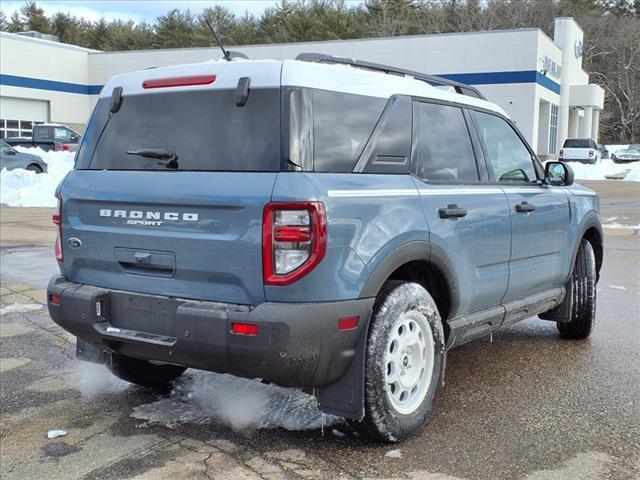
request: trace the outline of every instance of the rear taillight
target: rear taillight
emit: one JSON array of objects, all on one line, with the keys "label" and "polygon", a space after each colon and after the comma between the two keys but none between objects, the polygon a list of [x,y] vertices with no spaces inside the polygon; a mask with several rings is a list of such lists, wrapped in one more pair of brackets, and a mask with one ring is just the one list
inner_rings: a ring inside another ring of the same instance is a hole
[{"label": "rear taillight", "polygon": [[59,263],[63,261],[63,256],[61,240],[61,222],[62,202],[62,198],[59,194],[55,194],[58,202],[57,209],[57,213],[52,214],[52,219],[53,223],[57,225],[58,229],[57,236],[54,249],[56,259]]},{"label": "rear taillight", "polygon": [[274,202],[266,205],[263,220],[263,261],[264,283],[270,285],[289,285],[309,273],[325,256],[327,245],[327,233],[326,216],[324,206],[321,202]]},{"label": "rear taillight", "polygon": [[69,151],[69,147],[68,145],[64,145],[64,143],[61,147],[61,151]]}]

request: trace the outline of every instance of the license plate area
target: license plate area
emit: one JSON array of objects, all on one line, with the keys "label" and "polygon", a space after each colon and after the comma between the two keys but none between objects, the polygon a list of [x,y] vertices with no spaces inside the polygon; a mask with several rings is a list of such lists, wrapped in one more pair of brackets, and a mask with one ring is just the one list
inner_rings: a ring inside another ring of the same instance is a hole
[{"label": "license plate area", "polygon": [[116,292],[111,292],[109,296],[109,310],[108,321],[110,325],[117,328],[171,337],[175,337],[175,322],[177,305],[175,299],[144,295],[135,295]]}]

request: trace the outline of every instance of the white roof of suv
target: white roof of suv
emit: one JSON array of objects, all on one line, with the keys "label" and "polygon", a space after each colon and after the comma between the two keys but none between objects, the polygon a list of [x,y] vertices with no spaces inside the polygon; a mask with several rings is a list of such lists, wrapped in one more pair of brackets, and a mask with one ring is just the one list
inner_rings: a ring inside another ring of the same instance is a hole
[{"label": "white roof of suv", "polygon": [[215,75],[215,82],[204,85],[179,86],[169,87],[172,91],[181,90],[224,89],[236,88],[239,77],[251,77],[251,88],[277,88],[281,86],[295,86],[312,88],[384,98],[388,98],[395,94],[415,96],[476,106],[506,115],[500,107],[488,101],[435,87],[421,80],[343,65],[316,63],[294,60],[277,61],[273,60],[243,60],[239,59],[229,62],[223,60],[148,69],[114,76],[102,89],[100,96],[110,97],[114,87],[121,86],[125,95],[157,92],[157,89],[144,89],[142,83],[149,80],[204,75]]}]

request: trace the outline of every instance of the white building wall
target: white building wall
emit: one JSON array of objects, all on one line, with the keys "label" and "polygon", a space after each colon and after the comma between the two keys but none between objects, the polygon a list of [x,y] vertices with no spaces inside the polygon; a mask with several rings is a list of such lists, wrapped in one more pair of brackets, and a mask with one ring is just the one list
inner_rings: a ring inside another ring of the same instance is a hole
[{"label": "white building wall", "polygon": [[[0,33],[0,71],[3,76],[19,77],[18,83],[31,84],[35,81],[37,85],[72,89],[85,88],[89,85],[88,64],[88,54],[91,50],[59,43],[4,33]],[[14,79],[4,80],[0,85],[0,97],[7,97],[15,99],[28,99],[43,100],[49,103],[48,119],[78,126],[84,125],[90,112],[90,101],[87,93],[75,93],[6,84],[13,83]],[[68,85],[60,85],[52,82],[63,82]]]}]

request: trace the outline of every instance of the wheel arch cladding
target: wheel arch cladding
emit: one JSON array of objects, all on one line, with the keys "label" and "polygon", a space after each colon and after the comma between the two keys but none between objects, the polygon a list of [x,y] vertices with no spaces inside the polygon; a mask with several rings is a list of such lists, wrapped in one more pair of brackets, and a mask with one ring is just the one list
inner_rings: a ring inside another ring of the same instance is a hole
[{"label": "wheel arch cladding", "polygon": [[[598,281],[603,261],[603,235],[601,230],[598,226],[592,225],[585,230],[580,240],[585,239],[590,243],[594,251],[596,267],[596,279]],[[578,245],[575,250],[574,257],[574,264],[575,262],[575,258],[580,242],[578,242]]]},{"label": "wheel arch cladding", "polygon": [[459,304],[459,289],[454,267],[444,251],[436,245],[425,241],[413,241],[404,244],[395,249],[376,265],[361,293],[360,298],[376,297],[385,283],[389,280],[399,280],[417,283],[424,287],[432,296],[437,306],[444,325],[446,335],[448,335],[448,328],[446,324],[446,319],[453,317],[457,312]]},{"label": "wheel arch cladding", "polygon": [[588,217],[582,224],[582,225],[578,231],[581,232],[575,238],[571,261],[571,268],[567,276],[566,282],[570,278],[574,268],[576,259],[582,240],[587,240],[591,245],[594,251],[596,266],[596,282],[599,280],[600,272],[603,262],[603,234],[601,224],[597,216],[593,215]]}]

